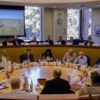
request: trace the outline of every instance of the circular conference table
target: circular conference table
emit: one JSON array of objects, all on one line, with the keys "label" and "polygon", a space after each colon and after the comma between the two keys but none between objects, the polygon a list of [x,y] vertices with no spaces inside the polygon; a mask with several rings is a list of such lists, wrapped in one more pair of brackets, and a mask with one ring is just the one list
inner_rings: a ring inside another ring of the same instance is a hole
[{"label": "circular conference table", "polygon": [[[70,84],[77,83],[81,85],[82,85],[81,83],[82,79],[86,78],[85,77],[84,70],[84,69],[81,68],[81,69],[77,67],[78,68],[74,67],[69,66],[71,67],[69,67],[65,65],[58,65],[60,66],[50,65],[50,64],[45,66],[41,66],[38,64],[33,66],[27,65],[26,65],[22,67],[22,65],[20,68],[20,66],[13,70],[15,71],[11,72],[11,69],[1,71],[0,74],[0,82],[5,81],[3,80],[7,80],[6,84],[8,85],[8,88],[0,90],[0,92],[7,92],[11,90],[10,83],[8,82],[10,82],[10,78],[12,78],[12,77],[16,77],[20,78],[21,82],[21,89],[23,88],[24,80],[24,76],[27,76],[28,78],[29,85],[32,81],[33,87],[33,93],[36,93],[36,87],[38,83],[38,81],[36,80],[40,79],[44,79],[48,80],[53,79],[53,73],[54,69],[58,68],[61,69],[62,74],[61,77],[62,78],[71,82],[70,83]],[[91,71],[91,69],[87,68],[89,69],[85,69],[85,72],[86,71],[88,72],[88,76],[90,75]],[[6,74],[4,73],[9,72],[9,75],[10,77],[8,80],[6,76],[5,76]],[[78,93],[78,91],[74,91],[77,93]],[[69,81],[69,76],[70,76],[70,80]]]}]

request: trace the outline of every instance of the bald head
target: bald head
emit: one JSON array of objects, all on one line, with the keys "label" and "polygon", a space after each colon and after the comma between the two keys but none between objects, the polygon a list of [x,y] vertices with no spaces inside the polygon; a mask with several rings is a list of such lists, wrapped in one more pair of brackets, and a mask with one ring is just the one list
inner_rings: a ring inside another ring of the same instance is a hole
[{"label": "bald head", "polygon": [[17,35],[15,35],[14,38],[15,42],[18,38]]},{"label": "bald head", "polygon": [[58,78],[57,77],[59,78],[61,75],[61,69],[55,69],[53,73],[54,78]]},{"label": "bald head", "polygon": [[69,54],[72,55],[73,53],[73,49],[69,49]]},{"label": "bald head", "polygon": [[84,55],[84,52],[82,51],[81,52],[80,50],[79,55],[81,59]]},{"label": "bald head", "polygon": [[6,50],[2,50],[2,55],[5,56],[6,56]]},{"label": "bald head", "polygon": [[12,78],[10,84],[11,84],[11,88],[14,89],[19,89],[20,87],[20,79],[18,78]]}]

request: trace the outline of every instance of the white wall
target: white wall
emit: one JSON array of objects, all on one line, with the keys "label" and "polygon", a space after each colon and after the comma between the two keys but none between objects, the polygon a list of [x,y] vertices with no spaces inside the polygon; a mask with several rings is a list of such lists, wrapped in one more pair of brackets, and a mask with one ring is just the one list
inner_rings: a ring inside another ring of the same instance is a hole
[{"label": "white wall", "polygon": [[[53,27],[54,31],[54,41],[58,41],[59,40],[59,36],[62,36],[64,41],[65,40],[67,39],[67,31],[66,33],[67,27],[67,10],[65,9],[54,9],[54,29]],[[58,24],[57,21],[60,17],[62,20],[62,24]]]},{"label": "white wall", "polygon": [[92,15],[93,13],[92,18],[92,40],[100,45],[100,37],[98,37],[97,38],[95,29],[96,25],[100,25],[100,8],[96,8],[92,10]]}]

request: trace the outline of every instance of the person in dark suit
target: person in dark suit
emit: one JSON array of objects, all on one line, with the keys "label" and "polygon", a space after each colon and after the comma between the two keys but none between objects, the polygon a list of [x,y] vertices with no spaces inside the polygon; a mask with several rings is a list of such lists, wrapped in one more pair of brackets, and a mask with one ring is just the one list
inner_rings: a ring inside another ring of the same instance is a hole
[{"label": "person in dark suit", "polygon": [[61,45],[65,45],[66,43],[66,41],[62,39],[62,36],[59,36],[59,40],[56,42],[61,42]]},{"label": "person in dark suit", "polygon": [[73,44],[71,45],[75,45],[75,43],[73,37],[71,35],[70,40],[69,40],[66,42]]},{"label": "person in dark suit", "polygon": [[91,42],[92,38],[90,37],[88,37],[88,41],[85,42],[85,45],[88,46],[92,46],[93,44],[92,40]]},{"label": "person in dark suit", "polygon": [[50,35],[48,35],[48,39],[46,40],[45,41],[45,42],[49,42],[49,45],[53,45],[53,41],[51,39]]},{"label": "person in dark suit", "polygon": [[7,43],[12,43],[10,38],[7,38],[7,40],[2,42],[3,46],[7,46],[9,44]]},{"label": "person in dark suit", "polygon": [[23,61],[33,62],[34,61],[34,57],[32,53],[31,55],[31,49],[27,49],[27,53],[20,56],[20,62],[23,63]]},{"label": "person in dark suit", "polygon": [[30,40],[30,43],[33,42],[37,44],[40,42],[38,42],[36,37],[35,36],[31,42]]},{"label": "person in dark suit", "polygon": [[100,86],[100,74],[96,71],[94,72],[92,72],[91,75],[91,83],[92,85],[90,86]]},{"label": "person in dark suit", "polygon": [[74,91],[70,90],[70,86],[68,82],[68,81],[65,80],[60,78],[61,74],[61,70],[59,69],[55,69],[53,73],[54,79],[47,81],[44,88],[41,93],[42,94],[61,94],[74,93]]},{"label": "person in dark suit", "polygon": [[100,59],[99,57],[95,64],[95,66],[98,66],[100,63]]},{"label": "person in dark suit", "polygon": [[12,41],[13,45],[21,45],[21,42],[24,42],[22,40],[18,39],[19,38],[15,35],[13,40]]}]

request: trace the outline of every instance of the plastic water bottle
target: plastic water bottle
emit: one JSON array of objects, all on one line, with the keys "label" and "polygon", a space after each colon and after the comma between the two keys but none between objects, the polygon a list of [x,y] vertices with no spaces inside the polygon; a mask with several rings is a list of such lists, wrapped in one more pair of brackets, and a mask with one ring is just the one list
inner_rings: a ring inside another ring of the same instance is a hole
[{"label": "plastic water bottle", "polygon": [[33,90],[33,83],[31,79],[30,91],[32,92]]},{"label": "plastic water bottle", "polygon": [[56,65],[58,65],[58,61],[59,61],[57,57],[56,61]]}]

